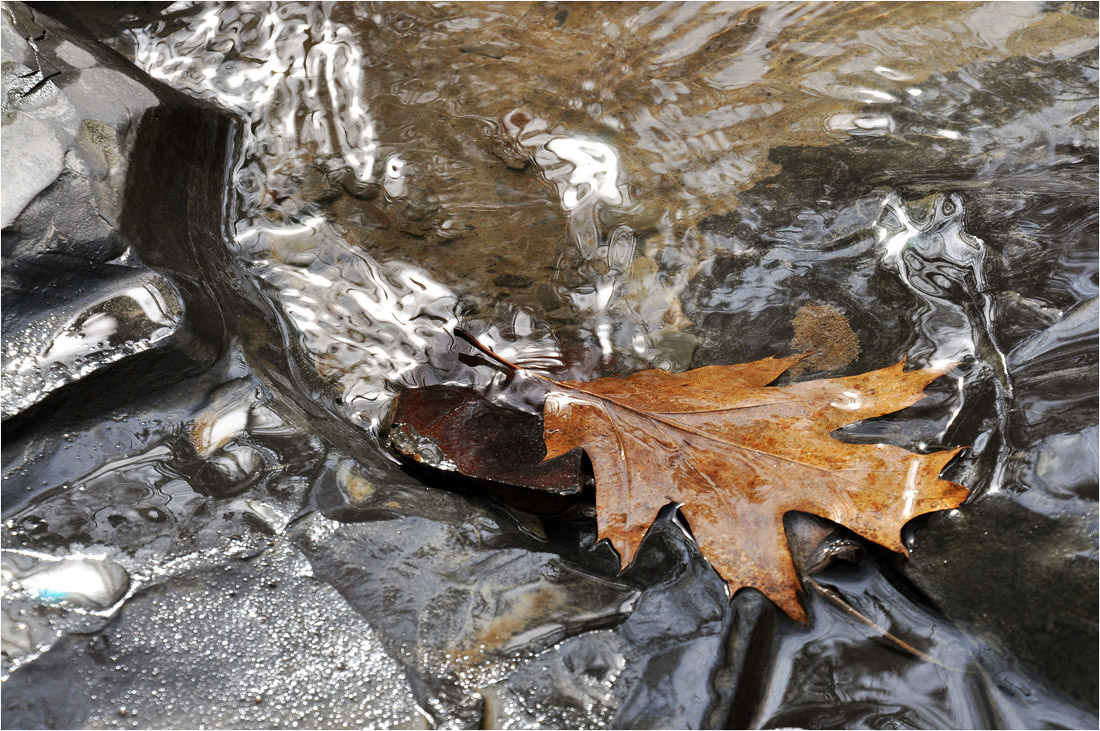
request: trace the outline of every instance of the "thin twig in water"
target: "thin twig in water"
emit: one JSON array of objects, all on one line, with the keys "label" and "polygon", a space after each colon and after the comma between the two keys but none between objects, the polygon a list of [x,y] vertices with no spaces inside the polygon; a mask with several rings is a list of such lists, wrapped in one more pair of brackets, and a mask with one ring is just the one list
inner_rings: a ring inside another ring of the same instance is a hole
[{"label": "thin twig in water", "polygon": [[494,361],[514,371],[522,371],[522,368],[508,361],[494,352],[482,343],[474,336],[463,328],[455,327],[453,329],[454,334]]},{"label": "thin twig in water", "polygon": [[967,673],[971,671],[946,665],[933,657],[907,643],[894,635],[855,608],[837,592],[816,582],[813,578],[803,575],[803,580],[847,613],[873,629],[885,639],[900,649],[922,660],[954,672]]}]

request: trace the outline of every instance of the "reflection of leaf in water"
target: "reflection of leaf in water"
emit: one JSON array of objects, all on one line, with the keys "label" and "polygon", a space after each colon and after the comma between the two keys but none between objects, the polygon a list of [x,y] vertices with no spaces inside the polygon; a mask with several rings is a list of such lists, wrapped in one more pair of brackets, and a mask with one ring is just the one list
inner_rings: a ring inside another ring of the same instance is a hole
[{"label": "reflection of leaf in water", "polygon": [[580,447],[588,453],[596,475],[598,532],[618,551],[624,566],[629,565],[654,516],[669,502],[681,505],[704,554],[730,587],[731,595],[744,586],[763,591],[791,617],[805,622],[805,613],[797,598],[798,582],[783,525],[784,514],[795,510],[827,518],[891,550],[907,554],[900,535],[902,525],[917,515],[958,507],[968,494],[964,487],[938,478],[941,471],[960,449],[918,454],[888,444],[863,445],[840,442],[829,435],[841,426],[894,412],[920,401],[925,387],[944,372],[930,369],[903,371],[903,363],[851,377],[812,380],[779,387],[767,386],[798,361],[799,356],[726,366],[710,366],[682,373],[653,370],[592,381],[553,381],[542,412],[548,460]]}]

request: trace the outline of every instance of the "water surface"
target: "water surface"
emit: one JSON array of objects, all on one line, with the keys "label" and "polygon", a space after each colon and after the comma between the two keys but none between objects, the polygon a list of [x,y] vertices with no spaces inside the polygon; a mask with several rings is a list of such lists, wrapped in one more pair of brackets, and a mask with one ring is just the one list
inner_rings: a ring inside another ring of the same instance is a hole
[{"label": "water surface", "polygon": [[[166,516],[153,531],[166,536],[200,493],[231,503],[244,479],[308,479],[330,424],[349,428],[387,470],[400,471],[380,438],[400,386],[486,383],[500,375],[453,363],[451,328],[460,323],[505,357],[537,371],[587,378],[654,367],[678,370],[794,352],[798,312],[832,311],[854,335],[854,347],[817,371],[841,376],[906,360],[912,367],[958,364],[925,403],[903,414],[845,430],[845,439],[893,442],[912,449],[970,446],[947,474],[973,491],[964,508],[913,525],[910,563],[873,552],[859,569],[839,571],[829,584],[862,612],[926,654],[909,655],[821,595],[810,594],[811,626],[795,627],[750,598],[695,626],[698,657],[668,661],[674,708],[699,688],[697,724],[829,727],[1071,726],[1095,722],[1097,533],[1096,367],[1097,225],[1097,17],[1092,4],[1018,3],[878,4],[178,3],[108,40],[151,76],[241,116],[223,242],[234,264],[222,277],[254,287],[273,308],[284,361],[259,360],[245,343],[234,376],[250,368],[317,421],[288,427],[244,386],[220,388],[189,435],[189,460],[219,460],[216,472],[163,467],[180,457],[179,441],[106,466]],[[515,660],[461,677],[489,699],[497,725],[643,725],[659,717],[663,680],[622,671],[631,653],[619,635],[582,623],[566,633],[589,642],[593,674],[564,702],[560,667],[544,699],[501,689],[516,681]],[[438,724],[463,716],[446,697],[423,713]],[[259,519],[281,531],[293,509],[276,503]],[[320,434],[309,446],[277,443],[302,427]],[[141,553],[106,530],[92,539]],[[335,559],[308,541],[317,568]],[[339,591],[353,594],[338,575],[316,568]],[[738,642],[759,635],[741,661]],[[367,598],[352,601],[372,621]]]}]

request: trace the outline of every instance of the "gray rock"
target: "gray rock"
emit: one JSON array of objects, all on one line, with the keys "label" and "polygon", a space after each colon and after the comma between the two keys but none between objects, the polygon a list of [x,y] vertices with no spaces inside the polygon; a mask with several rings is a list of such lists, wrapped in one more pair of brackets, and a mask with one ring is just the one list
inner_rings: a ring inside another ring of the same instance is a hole
[{"label": "gray rock", "polygon": [[[6,4],[3,15],[3,116],[4,122],[2,227],[6,228],[15,221],[24,208],[67,168],[80,171],[83,154],[74,144],[80,135],[82,125],[90,120],[120,133],[135,123],[143,111],[157,104],[158,98],[149,88],[126,73],[110,67],[114,60],[103,51],[93,52],[91,46],[48,18],[39,17],[20,3]],[[73,149],[76,157],[68,160],[66,153]]]},{"label": "gray rock", "polygon": [[402,667],[385,652],[376,632],[331,588],[311,577],[308,563],[285,543],[254,557],[181,574],[139,590],[115,622],[94,633],[68,636],[35,662],[15,671],[5,685],[3,708],[6,726],[69,728],[152,728],[189,727],[286,728],[296,726],[319,728],[425,727],[427,719],[414,703]]},{"label": "gray rock", "polygon": [[74,68],[81,69],[89,68],[96,64],[96,59],[91,53],[77,45],[67,41],[62,41],[54,50],[54,52],[60,60]]},{"label": "gray rock", "polygon": [[119,231],[133,134],[148,109],[161,105],[151,83],[120,57],[20,3],[8,3],[0,14],[3,31],[3,324],[4,328],[2,412],[5,421],[24,413],[74,382],[94,374],[142,370],[140,354],[165,355],[185,364],[194,348],[185,321],[185,304],[174,284],[140,264],[129,254],[131,241]]},{"label": "gray rock", "polygon": [[58,139],[50,124],[25,114],[19,114],[9,123],[3,126],[4,139],[2,161],[4,172],[2,179],[2,210],[0,216],[4,228],[14,221],[17,215],[45,188],[56,179],[63,169],[65,148]]},{"label": "gray rock", "polygon": [[[157,104],[158,100],[149,88],[117,70],[97,65],[83,67],[79,74],[63,91],[83,118],[100,121],[121,130],[138,119],[142,111]],[[66,45],[76,49],[71,43]]]}]

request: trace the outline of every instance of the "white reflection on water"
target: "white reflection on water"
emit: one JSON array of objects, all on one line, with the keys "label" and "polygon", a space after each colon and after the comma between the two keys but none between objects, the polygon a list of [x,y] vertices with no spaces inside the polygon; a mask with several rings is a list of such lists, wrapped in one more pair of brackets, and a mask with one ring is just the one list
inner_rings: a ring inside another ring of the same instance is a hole
[{"label": "white reflection on water", "polygon": [[[912,357],[935,368],[943,368],[977,354],[979,340],[984,337],[992,340],[992,302],[984,274],[986,243],[965,231],[965,212],[962,199],[957,195],[937,196],[923,218],[909,210],[896,194],[891,194],[884,202],[873,228],[883,263],[896,272],[905,285],[925,303],[924,311],[917,316],[918,328],[925,340],[912,351]],[[975,303],[980,303],[981,317],[972,318]],[[1005,355],[994,346],[1002,364]]]},{"label": "white reflection on water", "polygon": [[[986,243],[965,230],[966,214],[963,199],[956,194],[935,196],[928,211],[912,211],[895,192],[886,197],[873,228],[882,263],[896,272],[900,279],[922,302],[922,308],[914,315],[920,339],[910,351],[914,363],[946,370],[961,362],[977,358],[992,367],[997,386],[996,409],[1005,419],[1012,390],[1005,353],[994,333],[994,301],[985,277]],[[1005,461],[1001,461],[986,492],[995,493],[1000,489]],[[960,398],[947,423],[953,423],[960,415],[964,401]],[[962,393],[966,379],[956,375],[956,388]]]},{"label": "white reflection on water", "polygon": [[431,347],[445,347],[446,329],[455,325],[457,296],[416,267],[399,263],[381,264],[361,250],[352,250],[326,218],[308,211],[279,222],[259,218],[262,206],[301,174],[307,149],[327,172],[350,170],[360,182],[378,181],[394,199],[405,194],[404,160],[393,154],[379,167],[377,136],[363,88],[364,59],[351,29],[331,19],[331,5],[216,3],[207,6],[180,30],[166,35],[161,27],[135,33],[135,61],[152,75],[195,96],[211,100],[246,117],[240,160],[234,181],[240,218],[231,247],[280,308],[300,345],[310,355],[319,374],[335,382],[348,416],[369,430],[377,428],[394,389],[414,368],[427,361]]},{"label": "white reflection on water", "polygon": [[[377,154],[375,127],[362,93],[363,56],[350,29],[329,19],[331,4],[309,6],[268,3],[209,3],[185,28],[170,34],[159,34],[163,27],[133,32],[135,62],[153,76],[200,98],[210,99],[247,118],[244,147],[252,165],[271,170],[264,164],[300,154],[301,147],[309,146],[325,157],[336,157],[362,181],[372,180]],[[241,176],[237,185],[259,186],[263,176]],[[182,11],[192,3],[177,3],[165,12]],[[258,187],[241,193],[260,194]]]},{"label": "white reflection on water", "polygon": [[350,250],[327,222],[316,218],[309,220],[310,249],[306,261],[281,262],[280,237],[303,233],[300,229],[287,231],[269,227],[252,227],[237,235],[243,249],[268,256],[253,259],[251,271],[263,284],[295,330],[300,345],[312,356],[317,372],[337,384],[350,418],[371,430],[378,428],[392,394],[392,383],[412,384],[406,378],[427,360],[433,348],[445,348],[450,339],[446,331],[456,324],[456,295],[413,266],[400,263],[381,264],[363,252]]},{"label": "white reflection on water", "polygon": [[544,177],[556,187],[562,209],[568,214],[571,233],[584,258],[590,260],[596,256],[600,236],[597,218],[602,207],[624,207],[629,205],[626,186],[621,177],[619,156],[613,148],[604,142],[578,135],[568,135],[551,129],[547,121],[521,110],[515,110],[504,118],[504,130],[517,146],[521,155],[526,156],[536,164]]},{"label": "white reflection on water", "polygon": [[561,194],[562,207],[568,211],[572,211],[591,201],[603,201],[613,205],[620,205],[624,199],[617,186],[619,165],[617,156],[611,147],[601,142],[579,138],[557,137],[546,142],[546,149],[573,166],[568,173]]}]

